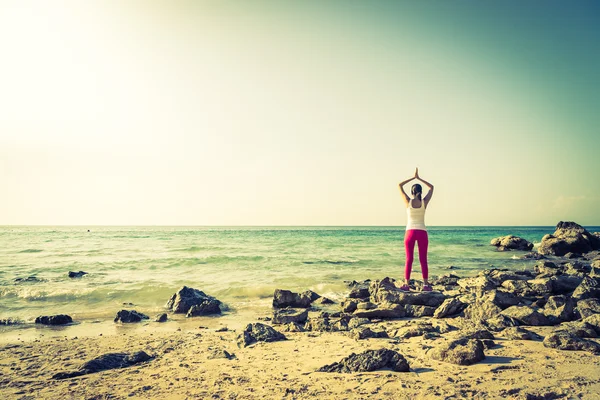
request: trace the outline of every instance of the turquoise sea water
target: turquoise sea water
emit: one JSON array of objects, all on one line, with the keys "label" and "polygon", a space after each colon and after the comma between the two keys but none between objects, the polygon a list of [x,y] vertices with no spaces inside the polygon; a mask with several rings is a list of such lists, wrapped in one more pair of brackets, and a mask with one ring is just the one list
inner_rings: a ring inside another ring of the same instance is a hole
[{"label": "turquoise sea water", "polygon": [[[112,317],[126,303],[134,303],[136,309],[149,314],[160,312],[171,294],[184,285],[200,289],[226,303],[230,314],[267,310],[275,288],[298,290],[310,289],[333,298],[341,298],[345,291],[344,280],[380,279],[386,276],[402,278],[404,258],[404,227],[0,227],[0,318],[10,317],[30,321],[39,315],[67,313],[78,319],[104,319]],[[538,244],[544,234],[554,232],[554,227],[430,227],[429,262],[431,275],[447,274],[449,265],[459,267],[453,273],[465,276],[491,266],[515,269],[529,268],[536,262],[519,259],[525,252],[497,252],[489,243],[492,238],[513,233]],[[68,271],[81,270],[90,273],[80,279],[67,278]],[[420,279],[420,269],[416,259],[412,277]],[[39,280],[15,282],[16,278],[26,278],[34,275]],[[592,232],[600,229],[588,226]]]}]

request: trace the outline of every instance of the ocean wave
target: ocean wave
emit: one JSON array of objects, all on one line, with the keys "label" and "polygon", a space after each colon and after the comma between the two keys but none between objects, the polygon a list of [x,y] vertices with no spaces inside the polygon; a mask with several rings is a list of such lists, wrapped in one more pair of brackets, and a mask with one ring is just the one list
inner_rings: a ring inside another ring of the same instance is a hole
[{"label": "ocean wave", "polygon": [[26,249],[24,250],[19,251],[16,253],[36,253],[44,251],[41,249]]}]

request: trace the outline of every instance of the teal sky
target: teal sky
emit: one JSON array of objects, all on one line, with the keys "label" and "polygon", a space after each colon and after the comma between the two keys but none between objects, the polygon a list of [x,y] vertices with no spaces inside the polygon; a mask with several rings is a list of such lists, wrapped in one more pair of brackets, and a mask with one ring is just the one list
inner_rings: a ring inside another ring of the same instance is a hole
[{"label": "teal sky", "polygon": [[560,220],[573,220],[584,225],[600,225],[600,9],[596,1],[418,1],[138,1],[68,1],[46,2],[0,0],[0,183],[0,224],[331,225],[405,225],[405,213],[396,185],[419,167],[421,175],[437,187],[426,218],[429,225],[554,225]]}]

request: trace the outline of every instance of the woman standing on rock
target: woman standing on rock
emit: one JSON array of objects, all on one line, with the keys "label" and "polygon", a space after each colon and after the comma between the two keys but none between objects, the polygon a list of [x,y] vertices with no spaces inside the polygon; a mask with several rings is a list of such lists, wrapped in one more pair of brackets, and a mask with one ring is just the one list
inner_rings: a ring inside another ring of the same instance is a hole
[{"label": "woman standing on rock", "polygon": [[[407,211],[407,219],[405,239],[406,262],[405,267],[405,283],[399,288],[404,291],[410,291],[409,281],[414,257],[414,251],[415,241],[418,245],[419,257],[423,279],[423,291],[431,291],[432,289],[428,279],[428,266],[427,262],[428,236],[424,220],[426,209],[433,194],[434,186],[428,182],[419,177],[417,167],[414,177],[408,179],[400,183],[399,185]],[[429,190],[426,196],[422,199],[422,186],[416,182],[411,189],[412,199],[407,195],[403,186],[414,179],[419,180],[427,186]]]}]

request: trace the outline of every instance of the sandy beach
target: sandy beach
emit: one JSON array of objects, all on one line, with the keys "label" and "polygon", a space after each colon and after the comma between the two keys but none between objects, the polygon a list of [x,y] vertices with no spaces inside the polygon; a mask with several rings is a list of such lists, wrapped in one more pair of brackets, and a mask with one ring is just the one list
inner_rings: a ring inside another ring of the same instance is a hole
[{"label": "sandy beach", "polygon": [[[427,355],[427,350],[438,343],[440,339],[409,338],[404,340],[380,339],[355,340],[342,332],[311,332],[285,333],[289,340],[237,348],[235,331],[217,332],[211,328],[169,333],[141,333],[82,338],[70,337],[25,343],[5,345],[0,348],[0,396],[5,399],[64,398],[106,399],[137,398],[162,398],[175,399],[198,398],[235,399],[273,398],[416,398],[483,398],[547,399],[560,398],[598,398],[600,391],[600,360],[597,355],[576,351],[563,351],[544,347],[541,341],[504,340],[499,334],[496,347],[486,351],[486,360],[470,366],[461,366],[433,360]],[[383,347],[398,351],[409,361],[411,370],[407,373],[386,370],[351,374],[314,372],[321,366],[337,361],[350,354]],[[51,379],[55,373],[76,368],[85,361],[110,352],[130,352],[144,350],[154,359],[137,366],[101,372],[63,380]],[[392,321],[372,324],[389,331],[421,322],[417,319],[409,321]],[[538,327],[535,332],[545,336],[553,327]],[[231,359],[225,358],[223,351],[235,356]]]}]

